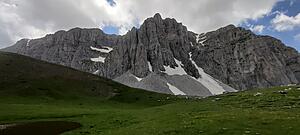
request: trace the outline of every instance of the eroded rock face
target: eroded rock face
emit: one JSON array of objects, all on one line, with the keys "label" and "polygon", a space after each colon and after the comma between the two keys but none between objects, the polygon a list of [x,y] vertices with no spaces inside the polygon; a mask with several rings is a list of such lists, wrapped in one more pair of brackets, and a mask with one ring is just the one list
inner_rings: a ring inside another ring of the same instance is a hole
[{"label": "eroded rock face", "polygon": [[[278,40],[267,36],[258,36],[247,30],[230,25],[212,32],[198,34],[188,31],[186,27],[174,19],[167,18],[163,19],[157,13],[154,17],[146,19],[139,29],[133,28],[125,35],[121,36],[113,35],[108,35],[97,29],[84,29],[76,28],[69,31],[60,31],[42,38],[32,40],[24,39],[19,41],[13,46],[4,50],[14,52],[35,58],[85,71],[116,80],[127,85],[146,89],[164,93],[172,93],[171,88],[175,87],[188,95],[207,96],[228,91],[236,91],[231,86],[238,90],[260,87],[264,87],[289,84],[294,83],[299,83],[300,77],[300,57],[298,52],[294,49],[287,47]],[[141,78],[137,80],[132,77]]]},{"label": "eroded rock face", "polygon": [[10,47],[5,49],[6,51],[13,52],[32,57],[38,59],[70,67],[80,70],[92,73],[101,67],[103,67],[103,63],[95,62],[91,61],[91,58],[95,58],[100,56],[104,56],[108,55],[108,54],[95,51],[91,49],[92,46],[96,47],[107,46],[112,46],[118,37],[114,35],[107,35],[103,33],[100,29],[85,29],[75,28],[69,31],[59,31],[54,34],[51,34],[39,39],[32,39],[34,40],[27,39],[23,39],[19,41],[14,45]]},{"label": "eroded rock face", "polygon": [[237,89],[247,89],[261,87],[265,87],[283,85],[294,83],[299,83],[300,60],[299,62],[300,55],[294,48],[287,47],[280,41],[274,38],[267,36],[258,36],[247,30],[230,25],[216,31],[210,32],[206,34],[206,40],[203,46],[195,50],[195,61],[209,74],[225,83],[230,85]]},{"label": "eroded rock face", "polygon": [[119,39],[116,44],[116,50],[111,53],[108,57],[109,61],[106,65],[108,73],[107,76],[109,78],[114,78],[121,75],[129,70],[135,75],[139,77],[146,77],[150,73],[150,69],[148,67],[148,62],[151,64],[152,68],[151,72],[156,72],[165,71],[164,66],[176,67],[180,66],[175,63],[175,59],[183,62],[184,68],[188,74],[194,76],[198,78],[199,75],[194,65],[189,60],[189,53],[191,49],[190,39],[193,39],[193,34],[187,30],[187,28],[180,23],[173,19],[166,18],[168,19],[163,20],[159,14],[155,14],[154,18],[150,18],[146,20],[140,29],[133,28],[133,29]]}]

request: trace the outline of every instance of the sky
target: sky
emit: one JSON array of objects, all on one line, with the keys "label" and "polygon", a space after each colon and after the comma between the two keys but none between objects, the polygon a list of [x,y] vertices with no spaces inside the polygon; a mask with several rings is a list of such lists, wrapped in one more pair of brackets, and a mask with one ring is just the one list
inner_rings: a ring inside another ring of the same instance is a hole
[{"label": "sky", "polygon": [[164,17],[174,18],[178,21],[183,23],[190,30],[197,33],[201,33],[211,31],[227,25],[232,24],[249,29],[257,34],[274,36],[286,44],[300,50],[300,0],[208,0],[189,0],[187,1],[179,0],[91,0],[0,0],[0,48],[4,48],[13,44],[17,41],[23,38],[27,38],[31,39],[41,37],[59,30],[67,30],[75,27],[90,28],[100,28],[106,33],[123,35],[133,27],[139,27],[145,19],[152,16],[156,13],[160,13]]},{"label": "sky", "polygon": [[244,27],[253,31],[257,34],[264,35],[269,35],[279,39],[287,45],[296,48],[299,52],[300,50],[300,0],[284,0],[286,1],[281,1],[276,3],[273,8],[271,12],[263,17],[258,19],[249,19],[239,24],[238,26]]}]

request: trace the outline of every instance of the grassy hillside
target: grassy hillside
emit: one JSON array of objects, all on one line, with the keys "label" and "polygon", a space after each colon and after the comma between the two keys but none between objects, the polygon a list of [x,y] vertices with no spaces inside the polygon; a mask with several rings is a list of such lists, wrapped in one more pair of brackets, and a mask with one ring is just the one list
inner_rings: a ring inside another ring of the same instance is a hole
[{"label": "grassy hillside", "polygon": [[[88,73],[82,72],[69,68],[36,60],[31,58],[10,53],[6,53],[0,52],[0,100],[10,101],[6,99],[12,97],[12,101],[15,102],[13,98],[24,98],[28,99],[48,102],[51,101],[71,101],[86,100],[97,103],[101,101],[103,102],[132,103],[136,103],[133,105],[148,106],[152,106],[164,104],[172,102],[172,100],[162,103],[155,101],[165,97],[171,97],[168,95],[160,94],[127,87],[114,81],[97,76]],[[22,103],[25,101],[19,101]]]},{"label": "grassy hillside", "polygon": [[8,53],[0,53],[0,123],[5,123],[29,121],[60,120],[74,121],[83,124],[82,128],[69,132],[64,135],[82,135],[86,134],[101,135],[139,135],[143,134],[150,135],[173,135],[178,134],[182,135],[201,134],[226,134],[230,135],[234,134],[273,135],[292,134],[296,135],[300,134],[300,88],[297,86],[288,86],[265,89],[252,90],[228,94],[201,99],[184,99],[166,95],[149,92],[137,89],[130,88],[115,82],[85,73],[59,66]]}]

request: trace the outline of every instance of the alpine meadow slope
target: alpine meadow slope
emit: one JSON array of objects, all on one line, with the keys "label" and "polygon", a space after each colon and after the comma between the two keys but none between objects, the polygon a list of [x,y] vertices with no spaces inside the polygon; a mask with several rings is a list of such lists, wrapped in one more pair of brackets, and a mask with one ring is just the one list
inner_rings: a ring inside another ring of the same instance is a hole
[{"label": "alpine meadow slope", "polygon": [[[59,65],[49,63],[24,56],[10,53],[0,52],[0,75],[1,79],[0,84],[0,95],[4,102],[7,97],[12,97],[36,100],[54,101],[75,100],[79,99],[83,100],[82,104],[89,101],[98,102],[107,101],[118,102],[119,100],[123,102],[136,102],[142,106],[154,106],[158,103],[155,101],[163,97],[172,97],[171,95],[159,94],[138,89],[132,88],[126,86],[108,79]],[[25,103],[24,101],[20,100],[19,103]],[[148,98],[152,100],[147,101]]]},{"label": "alpine meadow slope", "polygon": [[[300,133],[299,125],[300,117],[300,86],[292,86],[276,87],[265,89],[256,89],[207,97],[202,99],[190,97],[188,98],[156,93],[128,87],[101,77],[69,68],[33,59],[28,57],[15,54],[0,52],[0,121],[0,125],[7,123],[19,123],[41,121],[67,121],[80,123],[82,127],[72,131],[64,133],[63,135],[80,135],[84,134],[97,135],[138,135],[142,134],[147,135],[175,135],[222,134],[226,135],[239,134],[253,134],[276,135],[288,134],[295,135]],[[0,133],[5,129],[1,128]]]}]

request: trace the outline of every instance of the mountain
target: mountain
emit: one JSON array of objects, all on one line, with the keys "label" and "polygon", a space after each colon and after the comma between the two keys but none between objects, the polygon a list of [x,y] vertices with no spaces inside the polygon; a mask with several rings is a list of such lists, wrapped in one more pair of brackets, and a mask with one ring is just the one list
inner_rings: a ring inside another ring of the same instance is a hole
[{"label": "mountain", "polygon": [[[52,133],[62,129],[69,128],[68,124],[60,124],[60,122],[75,122],[82,127],[62,134],[65,135],[81,135],[85,134],[96,135],[177,135],[220,134],[229,135],[252,134],[264,134],[280,135],[284,134],[297,135],[300,133],[299,125],[300,117],[300,86],[289,86],[260,89],[225,94],[203,98],[175,96],[146,91],[129,87],[105,78],[47,62],[16,54],[0,52],[0,135],[28,134],[33,135],[43,135]],[[39,125],[32,124],[38,122]]]},{"label": "mountain", "polygon": [[110,102],[117,103],[126,103],[134,104],[137,106],[149,107],[171,103],[172,100],[163,103],[156,101],[167,97],[171,100],[174,96],[151,92],[139,89],[132,88],[116,82],[115,81],[98,76],[59,65],[53,64],[47,62],[16,54],[10,53],[0,52],[0,96],[1,102],[6,102],[14,101],[22,103],[32,102],[35,104],[41,102],[67,101],[76,102],[80,102],[80,104],[94,102],[98,104],[105,102],[105,104],[110,104]]},{"label": "mountain", "polygon": [[260,87],[266,87],[300,83],[300,54],[295,49],[286,46],[279,40],[269,36],[264,36],[256,35],[250,31],[243,28],[233,26],[232,24],[228,26],[205,34],[206,40],[202,49],[198,49],[195,53],[197,54],[195,60],[207,73],[220,80],[238,89],[250,89]]},{"label": "mountain", "polygon": [[153,17],[146,19],[140,28],[133,28],[124,35],[110,35],[106,34],[99,29],[87,29],[75,28],[68,31],[59,31],[39,39],[23,39],[19,41],[14,45],[3,50],[28,56],[45,61],[62,65],[108,78],[132,87],[141,88],[156,92],[180,95],[207,96],[247,89],[259,87],[265,87],[299,83],[300,79],[300,54],[294,49],[286,46],[280,41],[272,37],[256,35],[249,30],[231,25],[221,28],[215,31],[198,34],[187,30],[185,26],[173,19],[168,18],[164,19],[158,14]]}]

